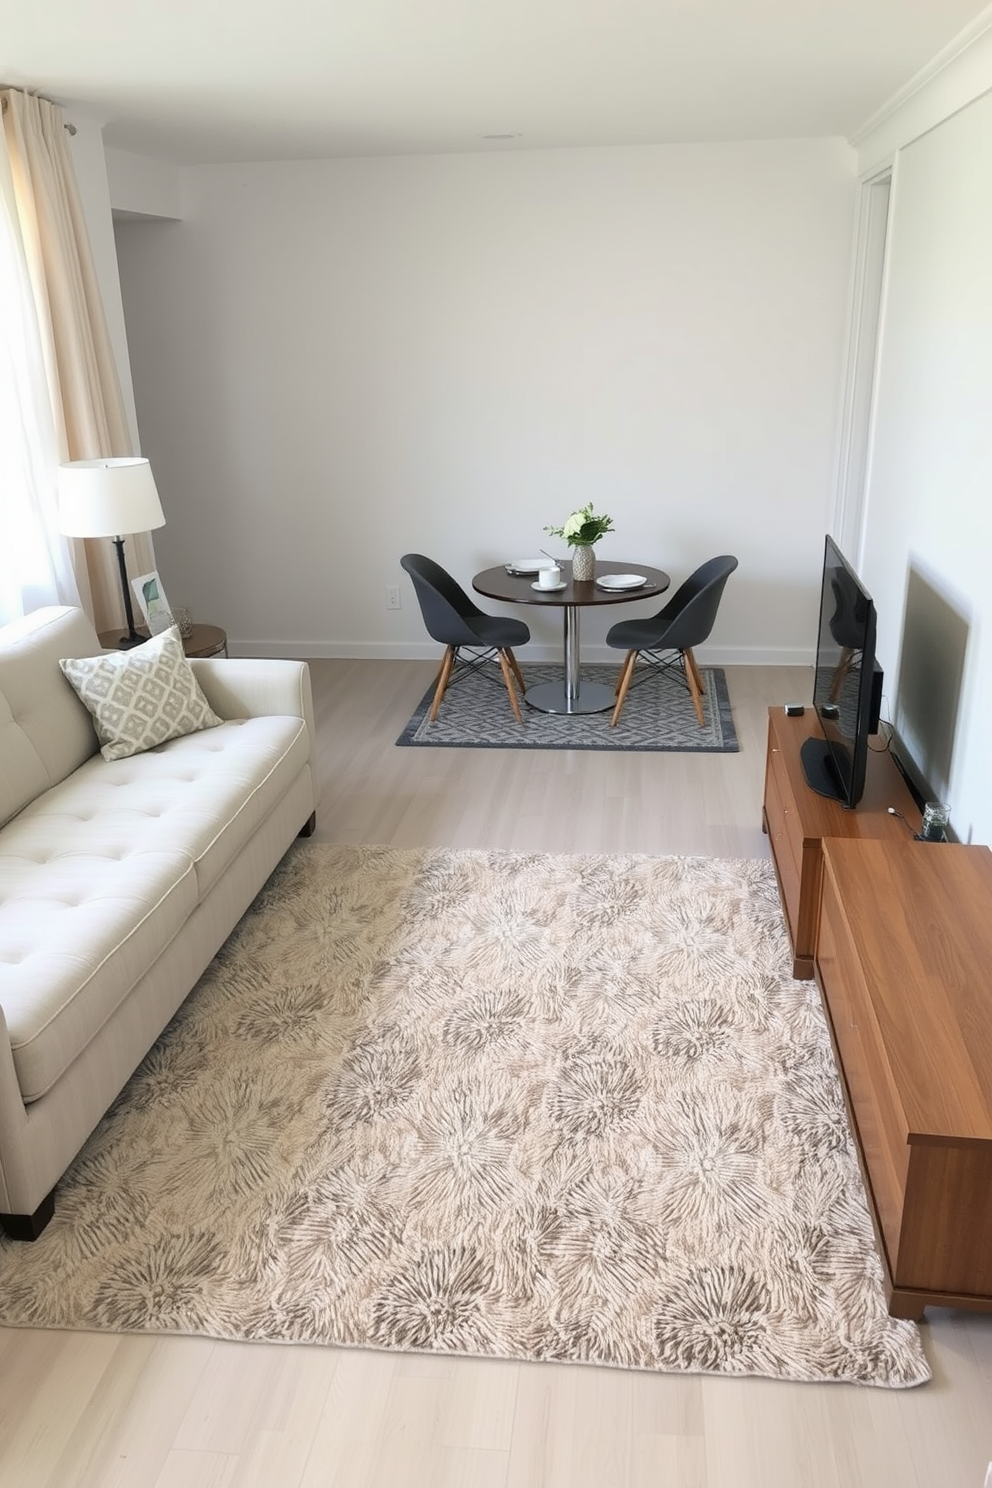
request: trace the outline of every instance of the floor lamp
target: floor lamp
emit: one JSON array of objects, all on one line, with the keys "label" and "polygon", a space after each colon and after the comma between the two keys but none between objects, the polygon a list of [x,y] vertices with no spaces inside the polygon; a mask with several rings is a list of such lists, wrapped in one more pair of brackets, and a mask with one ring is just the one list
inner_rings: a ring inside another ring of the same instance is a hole
[{"label": "floor lamp", "polygon": [[124,535],[148,531],[164,526],[165,520],[148,459],[127,457],[76,461],[61,465],[58,472],[59,524],[62,534],[75,537],[111,537],[116,548],[127,630],[117,643],[120,649],[127,649],[143,643],[147,638],[136,631],[124,554]]}]

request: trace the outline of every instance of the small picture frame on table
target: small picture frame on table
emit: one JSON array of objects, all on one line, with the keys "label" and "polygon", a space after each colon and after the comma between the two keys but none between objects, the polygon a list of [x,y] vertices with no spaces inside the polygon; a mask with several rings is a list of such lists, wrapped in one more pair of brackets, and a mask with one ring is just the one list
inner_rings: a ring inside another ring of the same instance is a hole
[{"label": "small picture frame on table", "polygon": [[156,635],[169,628],[175,622],[160,578],[156,569],[132,579],[132,586],[145,622],[151,634]]}]

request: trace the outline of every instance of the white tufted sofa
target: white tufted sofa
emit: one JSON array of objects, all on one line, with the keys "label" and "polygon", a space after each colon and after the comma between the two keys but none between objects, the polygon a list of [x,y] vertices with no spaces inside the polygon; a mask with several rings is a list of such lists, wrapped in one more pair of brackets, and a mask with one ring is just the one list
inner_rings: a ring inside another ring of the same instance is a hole
[{"label": "white tufted sofa", "polygon": [[59,658],[99,654],[99,640],[83,612],[68,608],[46,608],[0,630],[0,1224],[14,1238],[34,1238],[52,1216],[56,1182],[294,839],[314,824],[313,721],[308,667],[292,660],[193,659],[197,681],[223,724],[110,764],[102,758],[90,715],[60,671]]}]

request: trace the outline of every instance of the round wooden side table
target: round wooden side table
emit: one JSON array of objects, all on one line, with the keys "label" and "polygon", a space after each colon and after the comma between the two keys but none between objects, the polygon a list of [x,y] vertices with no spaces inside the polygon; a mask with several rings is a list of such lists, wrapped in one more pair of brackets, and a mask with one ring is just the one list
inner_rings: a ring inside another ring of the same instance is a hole
[{"label": "round wooden side table", "polygon": [[228,656],[228,638],[225,630],[218,626],[204,623],[193,623],[191,634],[183,639],[184,652],[189,657],[208,657],[216,655]]},{"label": "round wooden side table", "polygon": [[[190,635],[183,638],[183,647],[186,657],[208,657],[218,655],[228,656],[228,640],[226,631],[216,625],[201,623],[194,623]],[[102,647],[109,650],[117,649],[120,641],[123,627],[99,633],[99,639]],[[149,633],[144,626],[135,627],[141,635],[148,639]]]}]

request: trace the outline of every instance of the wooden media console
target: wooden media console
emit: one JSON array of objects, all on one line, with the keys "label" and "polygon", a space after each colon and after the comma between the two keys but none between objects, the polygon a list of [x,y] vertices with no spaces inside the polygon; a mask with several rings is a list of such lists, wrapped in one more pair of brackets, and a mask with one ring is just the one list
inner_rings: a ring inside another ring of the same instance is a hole
[{"label": "wooden media console", "polygon": [[992,853],[985,847],[920,842],[886,808],[892,804],[916,827],[920,817],[894,762],[885,754],[870,755],[866,798],[854,812],[814,794],[803,779],[798,750],[816,722],[771,711],[764,814],[794,953],[794,975],[815,974],[826,1010],[882,1258],[890,1313],[919,1319],[928,1304],[992,1311]]},{"label": "wooden media console", "polygon": [[[811,709],[799,717],[786,716],[780,707],[769,710],[763,824],[768,836],[794,955],[793,976],[802,979],[811,979],[822,868],[821,842],[827,837],[876,838],[894,842],[909,840],[920,825],[920,813],[892,757],[881,746],[869,752],[864,797],[855,811],[845,808],[840,802],[818,795],[806,784],[800,758],[802,744],[819,731]],[[889,805],[897,809],[906,820],[888,814]]]},{"label": "wooden media console", "polygon": [[832,840],[823,842],[824,869],[815,961],[817,978],[829,1016],[879,1238],[891,1313],[919,1318],[928,1304],[992,1311],[992,853],[987,848],[941,843]]}]

